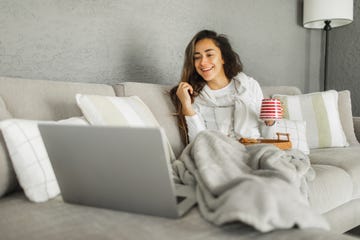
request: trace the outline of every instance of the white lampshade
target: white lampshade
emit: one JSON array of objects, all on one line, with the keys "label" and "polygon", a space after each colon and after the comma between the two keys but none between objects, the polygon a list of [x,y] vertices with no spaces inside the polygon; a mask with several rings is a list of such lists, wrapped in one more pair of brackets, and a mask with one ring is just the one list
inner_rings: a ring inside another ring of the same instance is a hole
[{"label": "white lampshade", "polygon": [[325,25],[324,21],[329,20],[331,21],[331,28],[342,26],[351,23],[353,20],[353,0],[304,0],[303,11],[303,26],[306,28],[313,28],[322,29]]}]

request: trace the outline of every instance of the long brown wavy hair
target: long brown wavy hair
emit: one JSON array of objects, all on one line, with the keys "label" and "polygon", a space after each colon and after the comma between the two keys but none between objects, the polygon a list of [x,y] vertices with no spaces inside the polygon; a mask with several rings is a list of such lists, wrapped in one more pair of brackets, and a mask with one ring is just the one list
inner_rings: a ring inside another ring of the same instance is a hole
[{"label": "long brown wavy hair", "polygon": [[[188,82],[193,88],[193,94],[191,94],[191,99],[194,103],[194,98],[198,96],[203,88],[205,86],[206,82],[197,72],[194,65],[194,60],[195,46],[198,41],[205,39],[211,39],[218,48],[220,49],[222,57],[224,61],[224,70],[226,77],[230,80],[243,70],[243,66],[240,59],[239,55],[235,52],[234,52],[226,35],[220,34],[210,30],[202,30],[195,35],[191,40],[187,46],[185,52],[185,57],[182,72],[181,78],[180,82]],[[186,123],[185,118],[182,112],[182,107],[181,103],[176,94],[177,89],[178,85],[171,89],[169,94],[174,105],[175,105],[176,111],[175,115],[179,116],[178,117],[178,122],[182,138],[185,143],[189,143],[187,126]]]}]

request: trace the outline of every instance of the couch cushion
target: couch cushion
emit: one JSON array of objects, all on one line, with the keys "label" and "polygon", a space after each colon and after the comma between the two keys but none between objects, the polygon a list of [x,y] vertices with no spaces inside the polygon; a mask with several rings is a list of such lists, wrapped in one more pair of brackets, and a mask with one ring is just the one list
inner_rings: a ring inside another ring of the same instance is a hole
[{"label": "couch cushion", "polygon": [[353,186],[351,177],[347,174],[344,170],[334,166],[313,164],[312,166],[316,173],[316,178],[312,181],[308,182],[309,188],[309,195],[310,205],[316,210],[320,213],[324,213],[343,204],[352,199]]},{"label": "couch cushion", "polygon": [[[328,221],[333,232],[343,232],[350,233],[346,231],[348,231],[352,232],[351,229],[353,229],[359,226],[360,220],[359,215],[360,217],[360,198],[356,198],[340,206],[329,211],[322,215],[328,220]],[[354,235],[356,236],[360,236],[359,234]]]},{"label": "couch cushion", "polygon": [[301,94],[301,92],[299,88],[292,86],[263,86],[261,88],[265,99],[266,98],[271,98],[274,94],[293,95],[297,95]]},{"label": "couch cushion", "polygon": [[356,139],[360,141],[360,117],[353,117],[354,129],[355,131]]},{"label": "couch cushion", "polygon": [[184,143],[182,142],[177,122],[177,118],[174,114],[175,110],[168,93],[171,87],[168,85],[164,85],[144,83],[126,82],[114,86],[115,91],[117,96],[131,96],[135,95],[141,98],[149,108],[165,131],[174,152],[175,156],[179,156],[181,152],[184,147]]},{"label": "couch cushion", "polygon": [[190,212],[183,217],[178,219],[170,219],[96,208],[87,207],[76,205],[63,203],[60,197],[44,203],[34,204],[26,200],[22,194],[18,193],[8,197],[0,199],[0,210],[1,214],[0,225],[1,239],[25,239],[29,240],[50,239],[54,240],[73,239],[79,240],[96,239],[116,240],[123,239],[130,239],[167,240],[176,238],[181,239],[214,240],[224,239],[231,240],[257,240],[274,239],[278,240],[299,239],[310,239],[314,240],[321,239],[331,240],[354,239],[345,235],[337,234],[333,232],[316,229],[309,229],[301,230],[299,229],[277,230],[267,233],[261,233],[247,226],[238,223],[232,224],[228,224],[222,227],[216,226],[204,220],[201,216],[197,208],[193,208]]},{"label": "couch cushion", "polygon": [[353,197],[360,197],[360,146],[351,146],[353,147],[338,148],[316,149],[312,149],[309,156],[312,164],[323,164],[328,165],[335,166],[344,170],[351,177],[353,184]]},{"label": "couch cushion", "polygon": [[[7,193],[12,191],[16,188],[17,184],[15,173],[13,169],[5,143],[3,137],[3,136],[0,132],[0,197]],[[10,118],[12,117],[10,113],[8,111],[6,105],[0,95],[0,121],[6,119]]]},{"label": "couch cushion", "polygon": [[5,103],[2,97],[0,95],[0,120],[2,120],[7,119],[12,117],[11,113],[9,112]]},{"label": "couch cushion", "polygon": [[81,110],[76,106],[75,93],[93,94],[115,96],[115,93],[112,86],[103,84],[85,83],[79,83],[55,81],[12,78],[0,77],[0,96],[2,96],[7,105],[8,110],[11,112],[12,116],[16,118],[40,120],[58,120],[68,118],[75,116],[81,116]]}]

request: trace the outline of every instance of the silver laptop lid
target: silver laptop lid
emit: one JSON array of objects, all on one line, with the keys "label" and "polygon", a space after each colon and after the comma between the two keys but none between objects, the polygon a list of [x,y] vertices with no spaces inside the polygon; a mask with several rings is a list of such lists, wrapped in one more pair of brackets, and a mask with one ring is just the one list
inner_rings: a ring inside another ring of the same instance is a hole
[{"label": "silver laptop lid", "polygon": [[38,125],[55,172],[64,201],[80,204],[166,217],[178,217],[174,187],[168,155],[161,128],[139,128],[92,126],[80,126],[45,124]]}]

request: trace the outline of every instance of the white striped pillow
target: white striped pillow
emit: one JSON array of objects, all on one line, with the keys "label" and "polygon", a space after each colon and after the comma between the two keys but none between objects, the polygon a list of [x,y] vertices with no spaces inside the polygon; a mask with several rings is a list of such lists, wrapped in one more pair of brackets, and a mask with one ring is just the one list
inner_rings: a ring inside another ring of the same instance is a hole
[{"label": "white striped pillow", "polygon": [[341,147],[349,146],[348,145],[339,116],[338,105],[338,92],[334,90],[328,90],[330,91],[311,93],[307,94],[290,96],[284,95],[275,95],[272,97],[280,99],[284,110],[283,117],[292,120],[301,120],[306,121],[307,131],[307,140],[310,148]]},{"label": "white striped pillow", "polygon": [[[91,125],[116,126],[143,127],[160,127],[158,122],[148,107],[138,96],[120,97],[109,96],[93,95],[76,94],[76,98],[77,104],[83,113],[85,117],[90,123]],[[165,135],[168,145],[169,152],[171,160],[175,160],[175,156],[168,140]]]},{"label": "white striped pillow", "polygon": [[88,95],[76,94],[76,99],[77,103],[87,120],[93,125],[105,125],[125,126],[144,127],[154,127],[159,125],[152,113],[139,97],[136,96],[124,97],[102,96],[98,95]]},{"label": "white striped pillow", "polygon": [[[301,151],[306,154],[309,154],[310,152],[306,137],[306,122],[304,121],[299,121],[286,119],[282,119],[277,121],[277,132],[284,133],[289,133],[290,140],[292,144],[292,148],[297,149]],[[277,139],[277,136],[275,132],[273,137],[272,135],[272,138]]]}]

